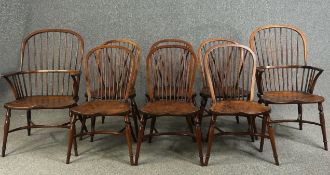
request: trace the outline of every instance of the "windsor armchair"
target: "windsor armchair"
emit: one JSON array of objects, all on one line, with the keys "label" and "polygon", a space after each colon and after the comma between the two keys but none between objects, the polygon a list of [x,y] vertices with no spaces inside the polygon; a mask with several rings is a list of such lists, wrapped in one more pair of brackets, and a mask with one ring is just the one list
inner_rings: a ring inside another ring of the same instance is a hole
[{"label": "windsor armchair", "polygon": [[[188,42],[181,39],[175,38],[168,38],[166,39],[162,39],[156,42],[150,47],[150,52],[151,50],[152,49],[160,46],[173,45],[178,45],[191,48],[193,51],[193,49],[192,45]],[[156,117],[153,117],[151,120],[150,131],[148,132],[152,133],[155,132],[157,133],[158,131],[155,126],[156,126]],[[188,124],[189,129],[192,131],[194,122],[193,121],[190,117],[186,117],[186,121]],[[145,94],[147,101],[150,101],[149,92],[145,93]],[[196,104],[195,101],[196,93],[193,93],[192,97],[193,99],[193,103]],[[149,143],[153,142],[152,141],[152,134],[149,134]],[[168,87],[166,88],[170,88],[172,87]],[[154,92],[158,92],[157,90]],[[156,94],[155,94],[156,96],[158,95]],[[183,94],[182,94],[183,96],[185,95]],[[194,141],[194,138],[193,139]]]},{"label": "windsor armchair", "polygon": [[[110,40],[103,43],[100,45],[115,45],[122,46],[127,48],[132,52],[135,59],[136,65],[136,69],[134,73],[134,78],[133,82],[135,83],[136,81],[139,64],[141,57],[141,50],[139,45],[135,42],[131,40],[127,39],[122,39],[124,40]],[[133,118],[135,130],[135,134],[137,135],[138,131],[138,119],[139,113],[137,105],[135,100],[136,94],[135,88],[134,90],[135,85],[134,84],[132,85],[133,89],[129,95],[129,99],[131,107],[132,118]],[[95,118],[94,116],[91,120],[91,127],[95,127]],[[97,96],[97,91],[99,90],[94,90],[96,91],[91,92],[91,96]],[[83,132],[83,129],[87,130],[85,123],[83,124],[85,128],[82,128],[81,132]],[[132,133],[134,142],[136,139],[133,131]],[[102,116],[102,123],[104,123],[105,117],[106,116]],[[93,141],[93,136],[91,136],[91,141]],[[87,100],[87,94],[85,94],[86,98],[86,102]],[[82,135],[81,134],[80,139],[82,139]]]},{"label": "windsor armchair", "polygon": [[[304,33],[299,29],[290,25],[269,25],[267,26],[260,27],[253,31],[250,37],[250,46],[252,50],[255,50],[258,59],[257,78],[259,102],[267,105],[272,104],[296,104],[298,107],[298,118],[294,119],[272,120],[272,123],[293,122],[299,123],[299,129],[302,130],[303,123],[315,124],[316,125],[321,126],[322,136],[323,134],[324,149],[328,151],[327,143],[325,123],[322,103],[325,99],[321,96],[313,94],[314,89],[316,82],[323,70],[318,68],[307,65],[307,43]],[[302,104],[318,104],[320,123],[304,120],[302,114]]]},{"label": "windsor armchair", "polygon": [[108,130],[96,130],[93,126],[90,132],[84,132],[80,134],[94,136],[94,134],[99,134],[126,135],[126,138],[129,150],[130,161],[131,165],[134,165],[131,137],[131,125],[129,117],[129,113],[131,112],[130,106],[128,100],[134,85],[136,69],[136,64],[134,54],[126,47],[107,44],[109,45],[101,45],[94,48],[89,51],[84,61],[84,69],[88,101],[80,105],[75,107],[70,110],[70,125],[67,157],[66,164],[70,163],[72,144],[74,144],[75,155],[78,155],[76,139],[76,129],[75,124],[79,117],[86,118],[93,118],[103,116],[111,117],[116,116],[123,116],[125,125],[124,132],[120,132]]},{"label": "windsor armchair", "polygon": [[[205,72],[209,90],[212,100],[211,106],[209,110],[212,116],[208,133],[208,147],[204,164],[208,165],[209,158],[214,136],[219,135],[249,135],[253,138],[255,136],[261,136],[260,145],[260,151],[263,151],[264,138],[269,138],[272,146],[274,160],[276,165],[279,165],[277,155],[273,130],[270,122],[270,108],[261,104],[253,102],[256,66],[254,53],[248,47],[237,44],[221,44],[219,45],[215,45],[211,47],[206,51],[204,61],[204,70]],[[261,115],[263,120],[261,134],[253,130],[252,125],[249,125],[250,129],[246,132],[228,132],[222,130],[216,126],[216,122],[217,116],[244,116],[251,119],[256,117]],[[268,129],[268,133],[266,136],[266,126]],[[216,134],[215,130],[219,131]]]},{"label": "windsor armchair", "polygon": [[[9,84],[15,97],[15,101],[9,102],[4,105],[6,112],[4,127],[4,132],[2,152],[2,156],[5,156],[8,133],[24,129],[27,129],[28,136],[31,136],[31,128],[68,128],[68,123],[57,125],[42,125],[33,123],[31,119],[31,114],[32,110],[49,109],[65,109],[75,106],[78,99],[78,94],[80,78],[80,69],[83,56],[84,48],[83,38],[76,32],[66,29],[40,29],[29,34],[23,39],[21,47],[21,56],[20,71],[3,75]],[[24,126],[9,130],[11,114],[11,110],[26,110],[27,126]]]},{"label": "windsor armchair", "polygon": [[188,46],[176,45],[162,45],[151,48],[146,60],[146,68],[148,84],[149,96],[150,98],[146,105],[140,110],[141,116],[141,125],[139,129],[136,152],[135,163],[138,164],[138,161],[141,144],[143,140],[146,121],[151,118],[170,116],[175,117],[185,117],[189,119],[193,118],[195,122],[195,131],[192,130],[188,131],[162,132],[153,133],[151,129],[149,140],[152,136],[169,135],[173,135],[190,136],[195,138],[198,148],[200,160],[200,164],[203,165],[203,158],[201,138],[201,132],[199,120],[199,109],[193,104],[193,87],[197,65],[197,59],[192,48]]}]

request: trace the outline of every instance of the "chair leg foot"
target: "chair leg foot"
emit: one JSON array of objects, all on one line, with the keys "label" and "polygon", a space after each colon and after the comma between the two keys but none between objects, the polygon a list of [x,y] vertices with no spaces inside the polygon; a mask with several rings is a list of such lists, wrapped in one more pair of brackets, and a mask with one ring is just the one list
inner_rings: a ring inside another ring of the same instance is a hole
[{"label": "chair leg foot", "polygon": [[136,149],[135,161],[135,165],[138,165],[139,154],[140,152],[141,145],[143,141],[145,127],[146,123],[143,116],[142,115],[141,122],[141,126],[139,128],[138,137]]},{"label": "chair leg foot", "polygon": [[273,156],[275,161],[275,165],[279,166],[279,164],[277,152],[274,133],[272,126],[269,122],[270,122],[270,119],[269,114],[266,114],[267,120],[266,120],[268,128],[268,133],[271,144],[272,149],[273,153]]},{"label": "chair leg foot", "polygon": [[2,148],[2,157],[5,157],[5,154],[7,141],[9,130],[10,123],[11,111],[10,109],[7,109],[5,120],[4,127],[3,143]]},{"label": "chair leg foot", "polygon": [[124,119],[125,121],[125,133],[128,147],[130,162],[131,165],[135,165],[134,160],[132,148],[131,133],[131,126],[130,122],[129,117],[127,114]]},{"label": "chair leg foot", "polygon": [[200,123],[200,119],[198,115],[196,115],[195,118],[195,133],[196,143],[198,148],[200,161],[200,165],[203,166],[204,166],[204,157],[203,152],[202,141],[202,137]]},{"label": "chair leg foot", "polygon": [[[69,164],[70,163],[70,159],[71,155],[72,145],[75,139],[74,136],[75,138],[74,134],[75,134],[74,128],[75,130],[75,116],[72,114],[70,114],[70,127],[68,133],[68,146],[67,153],[66,164]],[[76,148],[76,145],[75,146]]]},{"label": "chair leg foot", "polygon": [[204,165],[207,166],[209,161],[210,155],[211,150],[214,137],[214,131],[216,120],[216,116],[214,115],[212,115],[209,129],[208,136],[208,145],[207,152],[205,158]]},{"label": "chair leg foot", "polygon": [[324,145],[324,148],[327,152],[328,150],[327,139],[326,132],[325,121],[324,116],[322,103],[318,103],[318,108],[319,112],[320,122],[322,133]]}]

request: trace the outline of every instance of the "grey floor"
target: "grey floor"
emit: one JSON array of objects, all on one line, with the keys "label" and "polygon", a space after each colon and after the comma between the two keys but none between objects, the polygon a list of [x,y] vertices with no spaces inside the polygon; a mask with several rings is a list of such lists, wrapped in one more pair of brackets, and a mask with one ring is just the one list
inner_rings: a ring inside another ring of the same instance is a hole
[{"label": "grey floor", "polygon": [[[274,165],[270,143],[267,139],[263,153],[257,151],[259,142],[251,142],[249,137],[235,137],[229,136],[216,138],[211,154],[209,166],[205,167],[199,166],[196,144],[189,137],[169,136],[155,137],[153,143],[144,142],[141,147],[140,166],[130,166],[125,138],[121,136],[98,135],[93,143],[87,138],[78,142],[78,150],[80,155],[77,157],[73,156],[71,164],[65,165],[67,138],[67,129],[32,129],[32,135],[28,137],[26,130],[10,133],[7,146],[7,156],[0,161],[0,174],[135,174],[243,174],[330,174],[330,153],[322,149],[323,145],[320,127],[305,124],[302,131],[297,129],[297,124],[275,125],[277,147],[280,163],[279,167]],[[67,120],[67,111],[51,111],[32,111],[33,121],[37,123],[50,123],[63,122]],[[162,118],[157,125],[159,130],[176,129],[186,129],[185,119]],[[218,120],[218,124],[222,129],[241,130],[246,130],[246,120],[241,118],[241,124],[236,124],[233,117],[224,117]],[[101,125],[101,119],[97,119],[97,128],[109,128],[120,129],[123,125],[123,119],[119,117],[107,118],[105,124]],[[11,128],[25,124],[26,120],[24,113],[20,112],[12,112]],[[304,118],[318,121],[318,112],[314,104],[304,110]],[[272,118],[281,118],[286,115],[296,118],[296,106],[291,106],[292,114],[284,114],[280,113],[282,107],[278,107],[272,114]],[[203,123],[203,133],[205,136],[209,119],[205,119]],[[3,118],[1,118],[1,132],[3,129]],[[330,122],[326,119],[328,128]]]}]

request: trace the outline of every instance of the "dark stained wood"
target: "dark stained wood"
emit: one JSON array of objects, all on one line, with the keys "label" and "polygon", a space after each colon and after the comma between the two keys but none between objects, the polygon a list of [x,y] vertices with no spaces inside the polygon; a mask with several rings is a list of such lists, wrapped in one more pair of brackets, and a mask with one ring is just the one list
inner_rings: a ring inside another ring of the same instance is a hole
[{"label": "dark stained wood", "polygon": [[[15,101],[9,102],[4,105],[7,111],[5,122],[2,155],[4,158],[6,147],[8,133],[23,129],[27,129],[28,135],[31,135],[31,128],[69,128],[68,123],[57,125],[40,125],[32,123],[31,114],[31,110],[44,109],[62,109],[74,107],[78,100],[78,96],[81,64],[84,53],[84,42],[82,37],[77,32],[66,29],[40,29],[29,34],[22,40],[21,49],[20,70],[17,72],[4,74],[3,76],[10,86],[15,97]],[[11,110],[26,110],[27,118],[27,125],[9,130],[10,119]]]},{"label": "dark stained wood", "polygon": [[[208,86],[212,101],[211,106],[209,110],[212,116],[208,132],[208,149],[206,155],[204,164],[208,166],[214,136],[223,135],[249,135],[254,142],[254,136],[259,136],[262,138],[260,144],[261,146],[263,143],[263,138],[269,138],[271,142],[275,164],[279,165],[275,142],[274,134],[271,127],[269,114],[270,108],[253,101],[254,95],[254,90],[256,67],[256,61],[255,56],[252,50],[245,46],[237,44],[219,44],[211,47],[206,51],[204,60],[205,72]],[[216,122],[217,116],[224,116],[244,116],[248,118],[249,127],[247,132],[227,132],[223,131],[216,126]],[[252,124],[256,117],[261,115],[264,121],[262,124],[262,133],[257,133],[257,132]],[[268,127],[268,135],[265,134],[265,128]],[[221,55],[221,57],[215,57],[215,55]],[[219,97],[215,95],[219,93]]]},{"label": "dark stained wood", "polygon": [[[202,147],[200,123],[199,110],[195,105],[194,107],[193,98],[194,94],[193,89],[197,64],[197,58],[190,43],[177,39],[165,39],[159,41],[152,45],[146,60],[146,68],[149,94],[148,95],[149,100],[145,106],[141,110],[142,115],[141,118],[141,125],[139,131],[135,160],[137,166],[141,145],[143,140],[146,120],[152,119],[149,137],[149,141],[150,143],[153,136],[166,135],[172,135],[189,136],[196,140],[200,159],[200,165],[204,166]],[[189,125],[190,131],[158,132],[155,128],[156,117],[160,116],[182,116],[186,117],[186,120]],[[191,119],[195,121],[195,132],[192,131]]]},{"label": "dark stained wood", "polygon": [[[323,71],[322,69],[310,66],[307,65],[307,44],[305,35],[299,28],[289,25],[269,25],[260,27],[253,31],[250,37],[250,48],[256,52],[258,60],[257,77],[258,93],[259,101],[267,104],[297,104],[298,108],[298,115],[297,120],[288,119],[280,120],[272,120],[273,123],[291,122],[295,122],[299,123],[299,129],[302,130],[303,123],[307,123],[319,125],[323,127],[324,121],[320,119],[320,123],[316,123],[312,121],[303,120],[302,109],[302,104],[317,104],[321,103],[325,100],[322,96],[314,95],[313,92],[318,78]],[[323,142],[327,142],[325,130],[322,128]],[[327,144],[324,144],[324,149],[327,150]]]},{"label": "dark stained wood", "polygon": [[[95,134],[102,134],[125,135],[126,137],[131,165],[135,165],[132,150],[131,134],[132,134],[130,121],[128,116],[131,111],[128,100],[130,94],[133,89],[136,73],[136,61],[133,54],[129,48],[116,45],[107,44],[98,46],[89,50],[84,61],[84,66],[86,85],[86,90],[88,98],[88,102],[85,103],[71,109],[70,113],[72,117],[70,124],[67,158],[66,163],[70,163],[72,145],[77,136],[75,133],[75,123],[81,117],[83,122],[88,118],[92,118],[92,127],[90,132],[81,132],[80,135],[90,135],[92,142]],[[125,129],[121,132],[109,130],[95,130],[95,121],[96,117],[101,117],[103,116],[119,116],[123,117],[123,123],[125,123]]]}]

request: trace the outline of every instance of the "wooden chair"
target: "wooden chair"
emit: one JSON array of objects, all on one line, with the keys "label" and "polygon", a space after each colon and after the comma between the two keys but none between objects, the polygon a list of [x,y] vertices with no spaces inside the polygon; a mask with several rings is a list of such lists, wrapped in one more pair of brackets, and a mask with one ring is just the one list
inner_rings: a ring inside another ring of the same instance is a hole
[{"label": "wooden chair", "polygon": [[[313,92],[317,79],[324,70],[310,66],[307,66],[307,44],[304,33],[296,27],[289,25],[269,25],[267,26],[260,27],[253,31],[250,38],[250,46],[252,50],[255,50],[258,59],[257,78],[259,102],[267,105],[272,104],[296,104],[298,107],[298,118],[296,119],[272,120],[272,123],[293,122],[299,123],[299,129],[302,130],[303,123],[314,124],[320,126],[323,134],[324,149],[328,151],[327,143],[325,123],[322,104],[324,100],[324,97],[318,95],[314,95]],[[303,120],[302,113],[302,104],[318,104],[320,123]]]},{"label": "wooden chair", "polygon": [[[178,45],[191,48],[193,51],[193,49],[192,45],[188,42],[181,39],[175,38],[165,38],[167,39],[162,39],[154,43],[150,48],[149,52],[154,48],[161,46],[172,45]],[[158,131],[155,126],[156,126],[156,117],[153,117],[151,121],[150,133],[154,132],[158,133]],[[188,117],[186,119],[189,128],[193,128],[194,121],[190,120],[192,118]],[[196,95],[197,94],[193,92],[192,99],[193,99],[193,103],[196,105],[195,99]],[[145,94],[148,103],[150,100],[149,94],[147,91]],[[149,134],[149,143],[151,143],[152,139],[152,134]],[[194,141],[194,138],[193,139]]]},{"label": "wooden chair", "polygon": [[[7,109],[4,126],[4,132],[2,152],[4,158],[7,143],[8,133],[24,129],[27,129],[29,137],[31,133],[31,128],[68,128],[68,123],[57,125],[41,125],[33,123],[31,119],[31,111],[42,109],[65,109],[75,106],[78,99],[78,94],[80,78],[80,69],[83,56],[84,48],[83,38],[76,32],[66,29],[40,29],[29,34],[23,39],[21,47],[21,56],[20,71],[3,75],[9,84],[15,96],[15,101],[9,102],[3,106]],[[24,126],[9,130],[11,114],[11,110],[23,110],[27,111],[27,126]]]},{"label": "wooden chair", "polygon": [[[139,45],[135,42],[131,40],[127,39],[123,39],[121,40],[110,40],[103,43],[100,45],[115,45],[122,46],[127,48],[132,52],[135,59],[136,65],[136,69],[134,74],[134,78],[133,82],[135,83],[136,81],[139,64],[141,57],[141,50]],[[134,123],[135,131],[136,136],[138,132],[138,118],[139,114],[138,107],[135,100],[136,94],[135,88],[134,90],[135,85],[134,84],[132,85],[133,89],[131,92],[130,90],[129,99],[131,107],[132,116]],[[90,127],[95,127],[95,117],[93,117],[91,121],[92,126]],[[92,96],[97,95],[97,89],[95,92],[91,92],[91,94]],[[132,133],[134,142],[136,139],[133,131]],[[102,123],[104,123],[105,117],[106,116],[102,116]],[[83,132],[83,129],[87,130],[86,128],[82,128],[81,132]],[[86,102],[87,100],[87,94],[85,94],[86,98]],[[93,137],[91,137],[91,141],[93,141]],[[82,139],[82,137],[79,138]]]},{"label": "wooden chair", "polygon": [[[264,138],[269,138],[271,142],[275,164],[279,166],[277,155],[273,130],[270,123],[270,115],[269,117],[270,108],[268,107],[253,101],[255,79],[256,65],[254,53],[248,47],[237,44],[221,44],[210,47],[206,52],[204,62],[207,81],[212,100],[211,106],[209,110],[212,116],[208,133],[208,147],[205,160],[205,165],[208,165],[213,140],[215,135],[250,135],[253,139],[253,136],[261,136],[260,145],[260,151],[264,150],[263,149]],[[246,116],[250,121],[261,114],[263,120],[261,133],[254,132],[251,124],[248,132],[226,132],[220,129],[216,125],[217,116]],[[268,135],[265,134],[267,126],[268,130]],[[219,94],[220,98],[215,95]],[[219,131],[215,134],[215,130]]]},{"label": "wooden chair", "polygon": [[152,129],[151,131],[149,139],[153,136],[166,135],[173,135],[190,136],[196,138],[196,142],[198,147],[200,160],[200,164],[203,165],[203,158],[201,136],[201,132],[198,114],[199,110],[193,103],[193,87],[197,65],[197,59],[192,48],[190,47],[179,45],[161,45],[163,46],[152,47],[148,55],[146,62],[146,68],[150,101],[140,110],[141,115],[141,125],[139,130],[135,162],[138,165],[138,161],[141,144],[144,136],[144,130],[148,119],[153,119],[157,117],[172,116],[178,117],[181,116],[195,119],[195,131],[190,127],[190,131],[160,132],[154,133]]},{"label": "wooden chair", "polygon": [[93,126],[91,131],[81,133],[84,135],[94,136],[94,134],[108,134],[119,135],[124,134],[126,137],[129,150],[130,161],[131,165],[134,165],[131,137],[131,125],[129,117],[129,113],[131,112],[130,106],[128,100],[134,85],[136,70],[136,65],[134,55],[127,47],[112,45],[101,45],[94,48],[89,51],[84,61],[84,67],[86,83],[86,89],[88,97],[88,102],[75,107],[70,110],[70,125],[67,158],[67,165],[70,161],[72,145],[74,143],[75,155],[78,155],[76,139],[75,123],[79,117],[86,118],[93,118],[103,116],[124,116],[125,128],[124,132],[119,132],[107,130],[96,130]]},{"label": "wooden chair", "polygon": [[[207,82],[205,77],[204,62],[205,54],[208,49],[213,46],[219,44],[238,44],[237,42],[229,39],[219,38],[213,38],[209,39],[202,41],[198,49],[198,57],[200,68],[201,79],[202,79],[203,86],[200,93],[201,98],[201,102],[200,106],[202,115],[204,111],[208,112],[205,109],[206,106],[209,98],[211,98],[210,94],[209,89],[207,86]],[[236,122],[239,123],[239,118],[240,117],[236,116]]]}]

